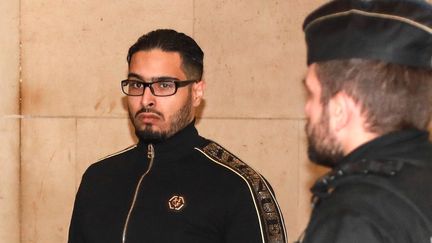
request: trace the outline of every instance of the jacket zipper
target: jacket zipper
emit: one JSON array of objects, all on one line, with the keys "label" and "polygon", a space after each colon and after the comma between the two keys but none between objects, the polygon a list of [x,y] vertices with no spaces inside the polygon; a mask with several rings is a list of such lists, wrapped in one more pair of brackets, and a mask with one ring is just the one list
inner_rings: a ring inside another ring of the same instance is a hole
[{"label": "jacket zipper", "polygon": [[141,176],[138,182],[134,193],[133,200],[129,209],[126,219],[123,229],[122,238],[122,243],[126,242],[127,231],[129,223],[130,218],[133,211],[142,182],[145,176],[148,174],[152,167],[155,155],[154,148],[152,144],[149,144],[148,147],[147,157],[149,160],[149,165],[147,169]]}]

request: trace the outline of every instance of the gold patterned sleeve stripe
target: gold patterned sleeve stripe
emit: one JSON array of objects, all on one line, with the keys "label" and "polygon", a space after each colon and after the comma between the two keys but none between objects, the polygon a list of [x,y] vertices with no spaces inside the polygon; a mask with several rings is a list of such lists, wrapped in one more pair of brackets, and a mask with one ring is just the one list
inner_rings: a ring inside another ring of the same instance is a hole
[{"label": "gold patterned sleeve stripe", "polygon": [[282,216],[279,206],[270,188],[260,174],[258,173],[245,163],[219,145],[213,142],[201,149],[195,148],[202,153],[212,161],[230,170],[241,177],[245,181],[248,186],[256,208],[258,220],[260,224],[262,239],[263,243],[285,243],[287,238]]}]

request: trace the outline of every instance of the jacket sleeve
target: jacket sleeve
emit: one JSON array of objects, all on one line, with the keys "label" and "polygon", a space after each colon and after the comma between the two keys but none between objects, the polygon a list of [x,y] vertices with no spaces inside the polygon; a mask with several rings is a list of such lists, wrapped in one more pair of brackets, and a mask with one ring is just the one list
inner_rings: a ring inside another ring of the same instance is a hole
[{"label": "jacket sleeve", "polygon": [[87,176],[89,169],[87,169],[82,178],[82,180],[77,193],[75,199],[72,215],[69,230],[68,239],[68,243],[84,243],[87,241],[85,241],[82,229],[82,212],[83,208],[82,197],[83,192],[86,188]]},{"label": "jacket sleeve", "polygon": [[246,242],[255,243],[264,243],[263,236],[262,227],[258,213],[250,193],[245,190],[239,190],[236,195],[237,197],[236,202],[231,211],[228,217],[226,228],[225,242],[230,243]]},{"label": "jacket sleeve", "polygon": [[[229,223],[228,221],[226,232],[226,242],[229,243],[248,242],[253,243],[283,243],[287,242],[282,215],[270,186],[260,175],[260,183],[255,183],[255,188],[250,184],[246,183],[244,187],[238,187],[237,198],[236,203],[232,206],[235,210],[231,212]],[[257,191],[257,185],[262,188]]]},{"label": "jacket sleeve", "polygon": [[[257,172],[248,165],[219,145],[213,142],[211,142],[203,148],[204,153],[210,158],[217,163],[222,165],[236,175],[236,178],[241,178],[241,185],[236,184],[229,187],[240,188],[238,194],[233,207],[235,209],[228,225],[226,238],[228,243],[235,242],[251,242],[274,243],[283,243],[287,242],[286,232],[281,211],[269,183]],[[248,240],[244,237],[252,237]]]},{"label": "jacket sleeve", "polygon": [[79,198],[79,194],[77,194],[74,206],[71,220],[69,229],[68,242],[69,243],[83,243],[85,242],[82,236],[80,220],[81,219],[80,215]]}]

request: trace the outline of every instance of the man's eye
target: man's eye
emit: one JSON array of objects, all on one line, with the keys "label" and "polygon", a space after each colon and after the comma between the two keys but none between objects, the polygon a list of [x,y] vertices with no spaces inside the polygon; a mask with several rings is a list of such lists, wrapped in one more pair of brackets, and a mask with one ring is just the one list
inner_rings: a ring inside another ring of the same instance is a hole
[{"label": "man's eye", "polygon": [[137,82],[131,81],[133,82],[129,82],[129,84],[130,88],[139,89],[140,89],[144,86],[143,85],[141,82]]},{"label": "man's eye", "polygon": [[175,83],[170,81],[165,81],[167,82],[158,82],[158,87],[162,89],[171,89],[175,87]]}]

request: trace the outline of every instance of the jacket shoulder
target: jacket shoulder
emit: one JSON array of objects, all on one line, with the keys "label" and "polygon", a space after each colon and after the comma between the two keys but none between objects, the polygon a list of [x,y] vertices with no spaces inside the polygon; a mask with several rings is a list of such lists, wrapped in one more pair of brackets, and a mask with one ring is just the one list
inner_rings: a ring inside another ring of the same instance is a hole
[{"label": "jacket shoulder", "polygon": [[124,149],[101,158],[89,166],[86,171],[84,175],[91,173],[94,171],[107,170],[112,170],[124,168],[124,164],[126,160],[125,158],[130,155],[137,145],[133,145]]},{"label": "jacket shoulder", "polygon": [[94,163],[96,163],[106,160],[110,160],[108,159],[113,158],[117,156],[120,156],[127,153],[128,152],[137,147],[136,143],[135,145],[132,145],[126,148],[111,154],[104,157],[103,157]]},{"label": "jacket shoulder", "polygon": [[254,200],[255,207],[260,218],[262,230],[266,242],[286,242],[286,232],[281,211],[275,197],[270,185],[265,179],[265,178],[247,164],[226,149],[220,145],[212,141],[202,147],[197,149],[211,161],[216,164],[234,173],[246,183],[249,189],[251,195]]}]

